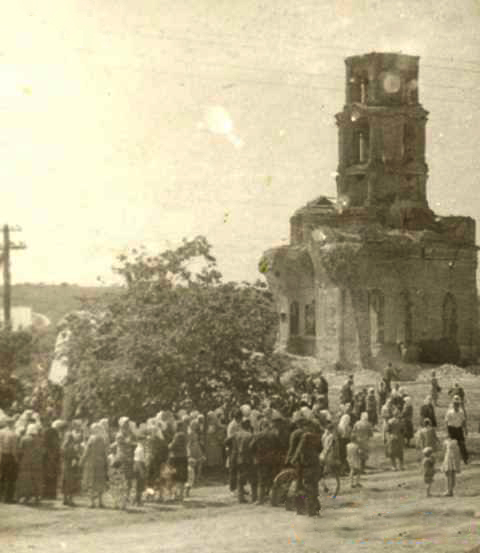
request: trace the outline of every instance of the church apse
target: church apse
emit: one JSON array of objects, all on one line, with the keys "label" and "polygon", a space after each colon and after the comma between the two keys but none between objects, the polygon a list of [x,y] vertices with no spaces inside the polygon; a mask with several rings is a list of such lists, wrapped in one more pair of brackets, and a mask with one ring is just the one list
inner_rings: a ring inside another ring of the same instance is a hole
[{"label": "church apse", "polygon": [[426,160],[425,131],[428,113],[420,103],[418,75],[419,57],[391,53],[372,53],[346,59],[346,102],[342,112],[335,116],[338,131],[339,157],[337,171],[337,201],[320,196],[296,211],[290,219],[290,245],[266,251],[261,266],[275,297],[280,315],[278,347],[295,354],[314,356],[322,363],[369,367],[375,366],[377,360],[401,355],[408,360],[422,360],[430,349],[454,352],[457,360],[474,358],[477,353],[477,313],[475,220],[460,216],[439,217],[429,208],[427,194],[428,166]]}]

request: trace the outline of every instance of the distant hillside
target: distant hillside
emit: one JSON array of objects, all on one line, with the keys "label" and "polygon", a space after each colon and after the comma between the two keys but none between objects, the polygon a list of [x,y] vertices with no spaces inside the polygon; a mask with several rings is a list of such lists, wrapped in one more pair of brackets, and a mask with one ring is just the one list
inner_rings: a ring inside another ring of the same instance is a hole
[{"label": "distant hillside", "polygon": [[[30,306],[34,312],[40,313],[48,317],[54,326],[67,312],[82,308],[82,300],[98,298],[105,294],[118,292],[119,287],[88,287],[71,284],[52,285],[46,284],[34,284],[26,283],[24,284],[17,284],[12,287],[12,306]],[[0,296],[0,309],[2,302],[2,296]],[[0,286],[0,294],[3,294],[3,290]]]}]

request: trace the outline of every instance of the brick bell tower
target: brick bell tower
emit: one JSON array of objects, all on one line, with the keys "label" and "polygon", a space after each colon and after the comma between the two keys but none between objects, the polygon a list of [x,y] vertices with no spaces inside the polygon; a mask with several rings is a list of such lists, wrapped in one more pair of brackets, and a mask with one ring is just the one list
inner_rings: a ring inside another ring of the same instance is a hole
[{"label": "brick bell tower", "polygon": [[290,220],[291,229],[290,244],[268,250],[263,255],[260,266],[274,295],[279,315],[278,348],[293,354],[315,357],[320,366],[365,367],[383,367],[385,359],[439,363],[475,360],[479,350],[478,337],[477,248],[475,241],[475,220],[459,215],[434,215],[427,202],[426,124],[428,113],[419,102],[419,57],[401,54],[376,52],[346,58],[346,101],[342,111],[336,115],[339,140],[336,204],[322,195],[295,211]]},{"label": "brick bell tower", "polygon": [[433,213],[429,210],[426,193],[428,169],[425,159],[425,132],[428,113],[419,102],[418,79],[418,57],[391,53],[370,53],[365,55],[346,58],[346,103],[342,112],[336,115],[339,132],[339,158],[337,182],[338,203],[340,208],[368,212],[368,218],[374,218],[390,226],[409,228],[428,225],[433,218]]}]

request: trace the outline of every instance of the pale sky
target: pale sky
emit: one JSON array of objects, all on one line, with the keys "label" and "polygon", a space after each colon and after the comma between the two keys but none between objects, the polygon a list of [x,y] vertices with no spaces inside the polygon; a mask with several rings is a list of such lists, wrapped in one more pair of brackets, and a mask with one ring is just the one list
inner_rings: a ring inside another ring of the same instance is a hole
[{"label": "pale sky", "polygon": [[0,223],[20,224],[24,230],[14,237],[28,243],[27,251],[13,253],[13,281],[95,284],[97,276],[111,282],[111,267],[117,254],[142,244],[157,252],[187,237],[204,234],[213,245],[221,270],[227,279],[257,279],[257,263],[264,249],[288,242],[290,217],[297,208],[320,195],[335,195],[334,173],[337,165],[337,132],[333,117],[344,105],[344,57],[374,51],[397,51],[420,56],[420,102],[429,112],[427,155],[430,171],[428,191],[430,206],[440,214],[464,214],[480,218],[480,156],[478,140],[480,123],[480,1],[471,0],[336,0],[175,0],[19,0],[3,5],[0,26],[0,175],[2,191]]}]

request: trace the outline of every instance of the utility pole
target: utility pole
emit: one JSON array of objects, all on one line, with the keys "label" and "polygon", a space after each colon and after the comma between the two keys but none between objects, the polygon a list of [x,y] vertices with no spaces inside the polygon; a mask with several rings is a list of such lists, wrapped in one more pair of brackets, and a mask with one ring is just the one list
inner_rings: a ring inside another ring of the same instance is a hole
[{"label": "utility pole", "polygon": [[21,231],[21,228],[17,226],[11,227],[6,224],[3,227],[3,244],[1,258],[0,258],[3,265],[3,300],[4,322],[4,329],[11,329],[11,269],[10,254],[11,250],[15,250],[26,249],[26,245],[22,242],[18,243],[12,243],[10,240],[10,233],[13,232]]}]

